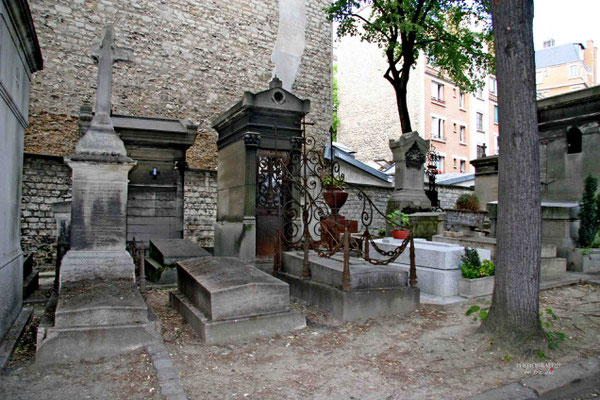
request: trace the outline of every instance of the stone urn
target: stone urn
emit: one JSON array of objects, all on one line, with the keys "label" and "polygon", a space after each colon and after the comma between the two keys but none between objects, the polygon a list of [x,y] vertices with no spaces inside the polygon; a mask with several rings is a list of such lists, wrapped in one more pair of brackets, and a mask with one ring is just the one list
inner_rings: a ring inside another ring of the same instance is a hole
[{"label": "stone urn", "polygon": [[336,186],[328,186],[323,193],[324,200],[331,210],[332,215],[337,215],[339,210],[345,203],[347,199],[349,194],[342,189]]}]

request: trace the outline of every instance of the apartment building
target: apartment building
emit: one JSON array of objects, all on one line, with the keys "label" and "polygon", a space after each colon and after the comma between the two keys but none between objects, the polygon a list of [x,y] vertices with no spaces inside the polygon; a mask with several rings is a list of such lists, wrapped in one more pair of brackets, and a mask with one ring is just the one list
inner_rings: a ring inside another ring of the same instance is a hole
[{"label": "apartment building", "polygon": [[536,89],[538,98],[544,98],[590,87],[597,85],[597,49],[591,39],[583,43],[570,43],[557,46],[552,38],[544,43],[544,48],[535,52],[536,74]]},{"label": "apartment building", "polygon": [[[464,172],[475,172],[469,161],[484,155],[496,154],[498,149],[497,98],[496,80],[492,75],[486,79],[485,86],[475,93],[464,93],[453,83],[428,64],[422,54],[410,76],[407,101],[413,129],[426,139],[431,139],[431,145],[440,156],[436,167],[441,173]],[[340,122],[338,129],[338,141],[356,151],[356,158],[369,164],[377,160],[393,160],[389,145],[389,139],[397,139],[401,133],[393,87],[383,78],[387,65],[380,48],[352,37],[345,37],[339,42],[334,50],[337,66],[338,96],[339,100],[338,115]]]}]

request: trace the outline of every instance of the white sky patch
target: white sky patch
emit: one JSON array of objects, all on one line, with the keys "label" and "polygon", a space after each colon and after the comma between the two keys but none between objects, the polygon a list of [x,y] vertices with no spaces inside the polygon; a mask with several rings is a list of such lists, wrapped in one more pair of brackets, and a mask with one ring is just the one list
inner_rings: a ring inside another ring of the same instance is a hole
[{"label": "white sky patch", "polygon": [[282,85],[285,90],[290,91],[296,79],[298,69],[305,47],[306,19],[306,6],[304,0],[279,0],[279,22],[277,39],[273,50],[271,59],[275,65],[274,74],[278,76],[282,81]]}]

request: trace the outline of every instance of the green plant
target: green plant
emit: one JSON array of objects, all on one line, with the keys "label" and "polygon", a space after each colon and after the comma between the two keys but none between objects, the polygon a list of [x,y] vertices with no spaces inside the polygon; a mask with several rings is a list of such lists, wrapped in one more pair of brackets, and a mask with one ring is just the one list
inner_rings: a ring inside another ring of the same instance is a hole
[{"label": "green plant", "polygon": [[386,233],[386,229],[385,228],[381,228],[378,230],[378,234],[380,237],[384,237]]},{"label": "green plant", "polygon": [[463,194],[458,197],[455,203],[455,208],[459,210],[478,211],[480,205],[478,197],[474,194]]},{"label": "green plant", "polygon": [[408,215],[396,209],[387,215],[388,221],[392,228],[393,229],[399,229],[403,228],[407,229],[410,228],[410,221]]},{"label": "green plant", "polygon": [[335,177],[330,175],[325,175],[321,180],[322,184],[324,188],[335,186],[341,188],[343,187],[344,181]]},{"label": "green plant", "polygon": [[589,247],[594,241],[594,239],[598,231],[598,213],[597,205],[598,201],[595,194],[598,184],[598,180],[589,174],[584,183],[584,188],[579,214],[580,221],[579,236],[579,244],[583,247]]},{"label": "green plant", "polygon": [[558,349],[559,345],[558,344],[559,341],[564,341],[566,336],[564,333],[557,331],[552,331],[546,330],[554,326],[554,322],[557,318],[552,309],[547,308],[544,313],[539,313],[541,326],[545,331],[546,337],[548,340],[548,347],[551,349]]},{"label": "green plant", "polygon": [[[481,308],[480,306],[474,305],[467,310],[467,311],[465,315],[468,316],[473,315],[471,314],[477,313],[479,314],[479,318],[482,322],[483,321],[487,318],[489,311],[489,307]],[[475,315],[473,320],[477,321],[478,317]]]},{"label": "green plant", "polygon": [[495,266],[493,262],[489,260],[485,260],[481,263],[477,250],[466,247],[465,250],[465,254],[461,258],[462,262],[460,266],[462,276],[467,279],[473,279],[495,275]]}]

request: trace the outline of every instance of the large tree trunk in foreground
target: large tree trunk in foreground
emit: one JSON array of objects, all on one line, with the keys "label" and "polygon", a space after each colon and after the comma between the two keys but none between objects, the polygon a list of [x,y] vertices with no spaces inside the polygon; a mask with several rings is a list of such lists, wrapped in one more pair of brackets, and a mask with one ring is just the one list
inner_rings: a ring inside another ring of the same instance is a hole
[{"label": "large tree trunk in foreground", "polygon": [[526,342],[539,340],[543,334],[539,319],[539,301],[541,238],[540,178],[534,55],[532,27],[533,15],[533,0],[516,1],[502,0],[491,0],[491,6],[495,40],[496,70],[499,92],[499,125],[500,135],[498,219],[496,260],[497,264],[494,291],[490,313],[481,328],[496,335],[500,340],[509,341],[518,346]]}]

